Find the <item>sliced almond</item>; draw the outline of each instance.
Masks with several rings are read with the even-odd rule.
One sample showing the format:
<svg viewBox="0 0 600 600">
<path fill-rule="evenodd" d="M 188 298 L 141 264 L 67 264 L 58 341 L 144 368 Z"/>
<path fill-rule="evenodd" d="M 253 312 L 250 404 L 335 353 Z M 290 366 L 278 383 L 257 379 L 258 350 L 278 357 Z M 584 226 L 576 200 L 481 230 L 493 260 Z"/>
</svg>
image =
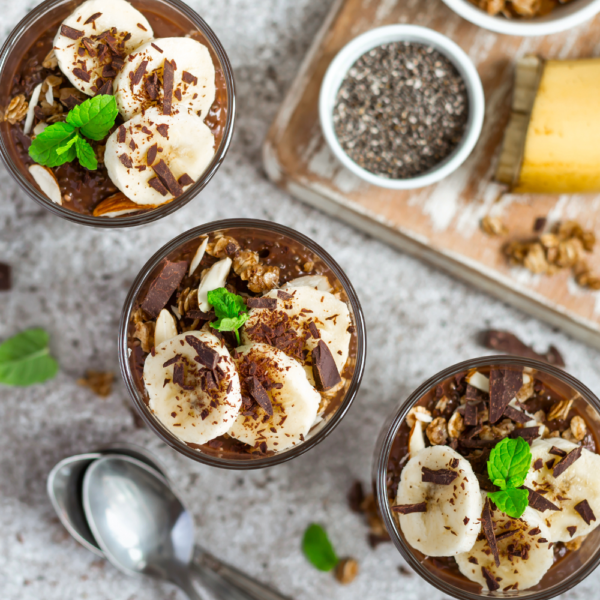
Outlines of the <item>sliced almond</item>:
<svg viewBox="0 0 600 600">
<path fill-rule="evenodd" d="M 484 392 L 489 393 L 489 378 L 476 370 L 469 373 L 466 377 L 466 381 L 472 386 Z"/>
<path fill-rule="evenodd" d="M 154 346 L 157 347 L 162 343 L 171 339 L 178 335 L 177 327 L 175 319 L 167 309 L 162 309 L 156 321 L 154 336 Z"/>
<path fill-rule="evenodd" d="M 411 458 L 415 456 L 417 453 L 425 448 L 425 442 L 423 432 L 423 426 L 422 421 L 416 420 L 414 425 L 409 434 L 408 448 Z"/>
<path fill-rule="evenodd" d="M 206 236 L 200 245 L 197 250 L 190 264 L 189 271 L 189 277 L 193 274 L 199 265 L 205 253 L 208 243 L 209 238 Z"/>
<path fill-rule="evenodd" d="M 37 105 L 38 104 L 42 88 L 42 82 L 34 88 L 29 104 L 23 131 L 27 136 L 29 134 L 32 128 L 35 115 L 34 110 Z"/>
<path fill-rule="evenodd" d="M 29 171 L 35 181 L 43 193 L 53 202 L 59 205 L 62 205 L 62 196 L 58 182 L 53 172 L 48 168 L 38 164 L 34 164 L 29 167 Z"/>
<path fill-rule="evenodd" d="M 149 210 L 156 207 L 152 205 L 147 205 L 141 206 L 135 203 L 125 196 L 122 192 L 118 192 L 98 204 L 93 212 L 93 216 L 98 217 L 105 217 L 112 218 L 136 212 Z"/>
<path fill-rule="evenodd" d="M 411 429 L 414 425 L 417 419 L 425 423 L 430 423 L 433 419 L 431 412 L 426 408 L 422 406 L 415 406 L 411 408 L 406 417 L 406 422 Z"/>
<path fill-rule="evenodd" d="M 33 129 L 33 135 L 36 136 L 43 132 L 48 126 L 48 123 L 44 122 L 45 121 L 40 121 Z"/>
<path fill-rule="evenodd" d="M 202 279 L 198 289 L 198 303 L 200 310 L 207 312 L 211 309 L 207 299 L 208 292 L 219 288 L 224 287 L 232 265 L 232 260 L 228 257 L 219 261 L 213 265 L 207 270 Z"/>
</svg>

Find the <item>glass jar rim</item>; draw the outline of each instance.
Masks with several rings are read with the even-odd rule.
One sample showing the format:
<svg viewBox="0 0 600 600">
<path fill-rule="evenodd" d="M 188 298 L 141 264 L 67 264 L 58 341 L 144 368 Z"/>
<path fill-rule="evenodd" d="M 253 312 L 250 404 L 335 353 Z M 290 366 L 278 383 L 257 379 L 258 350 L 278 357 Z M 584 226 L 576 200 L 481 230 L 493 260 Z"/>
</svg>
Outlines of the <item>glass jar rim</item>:
<svg viewBox="0 0 600 600">
<path fill-rule="evenodd" d="M 366 327 L 363 313 L 357 294 L 345 273 L 333 258 L 318 244 L 303 234 L 286 226 L 265 220 L 240 218 L 216 221 L 191 229 L 176 237 L 156 252 L 141 269 L 130 289 L 124 304 L 119 327 L 118 352 L 121 373 L 135 408 L 145 422 L 163 441 L 182 454 L 193 460 L 219 468 L 238 470 L 249 470 L 269 467 L 284 463 L 308 451 L 325 439 L 336 427 L 347 413 L 357 394 L 364 374 L 366 359 Z M 193 449 L 166 429 L 150 414 L 142 396 L 133 380 L 129 362 L 128 349 L 128 327 L 134 303 L 148 276 L 166 256 L 187 242 L 209 233 L 236 228 L 242 228 L 264 230 L 291 238 L 315 253 L 330 269 L 341 284 L 348 298 L 354 318 L 357 340 L 356 361 L 353 376 L 342 403 L 323 428 L 310 438 L 293 448 L 271 456 L 249 460 L 239 460 L 214 457 Z"/>
<path fill-rule="evenodd" d="M 0 134 L 0 157 L 19 186 L 23 190 L 35 201 L 53 214 L 80 225 L 109 229 L 133 227 L 150 223 L 174 213 L 195 198 L 211 180 L 221 165 L 229 149 L 233 135 L 236 108 L 235 85 L 232 66 L 224 48 L 214 32 L 199 14 L 181 0 L 156 0 L 172 6 L 192 22 L 204 36 L 217 56 L 223 71 L 227 92 L 228 112 L 221 142 L 212 160 L 200 178 L 179 197 L 157 208 L 137 214 L 113 218 L 97 217 L 76 212 L 53 202 L 36 188 L 26 177 L 12 158 L 3 135 Z M 0 49 L 0 78 L 2 77 L 8 59 L 15 45 L 28 28 L 55 7 L 71 2 L 71 0 L 45 0 L 28 13 L 14 28 Z"/>
<path fill-rule="evenodd" d="M 428 379 L 409 395 L 387 419 L 382 429 L 376 448 L 373 466 L 373 478 L 378 505 L 387 531 L 396 548 L 411 567 L 427 582 L 446 594 L 461 600 L 481 600 L 491 595 L 484 593 L 474 593 L 457 588 L 440 579 L 422 565 L 420 561 L 415 557 L 412 549 L 399 534 L 399 529 L 388 502 L 387 487 L 388 458 L 396 435 L 410 408 L 430 390 L 452 376 L 470 369 L 494 365 L 528 367 L 545 373 L 568 385 L 577 392 L 600 413 L 600 401 L 590 389 L 570 374 L 555 366 L 536 360 L 509 355 L 490 355 L 460 362 L 445 369 Z M 513 598 L 525 597 L 529 600 L 548 600 L 566 592 L 591 574 L 600 565 L 600 545 L 594 555 L 583 568 L 551 589 L 531 592 L 521 590 L 526 593 L 522 596 L 506 595 Z"/>
</svg>

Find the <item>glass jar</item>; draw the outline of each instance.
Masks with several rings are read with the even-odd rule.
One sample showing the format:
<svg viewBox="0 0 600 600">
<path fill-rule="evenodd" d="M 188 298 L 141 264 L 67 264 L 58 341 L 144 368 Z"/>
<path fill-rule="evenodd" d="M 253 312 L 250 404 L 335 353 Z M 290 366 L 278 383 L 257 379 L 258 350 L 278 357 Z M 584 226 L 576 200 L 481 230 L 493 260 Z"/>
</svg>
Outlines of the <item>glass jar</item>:
<svg viewBox="0 0 600 600">
<path fill-rule="evenodd" d="M 52 202 L 37 186 L 19 155 L 15 143 L 10 134 L 10 125 L 7 121 L 0 122 L 0 156 L 17 183 L 30 197 L 52 213 L 73 222 L 83 225 L 105 228 L 130 227 L 149 223 L 171 214 L 192 200 L 210 181 L 224 160 L 232 139 L 235 111 L 235 90 L 232 67 L 225 51 L 215 34 L 200 16 L 181 0 L 127 0 L 137 9 L 143 12 L 153 26 L 157 23 L 167 23 L 172 31 L 177 30 L 177 35 L 188 35 L 206 45 L 212 57 L 218 82 L 217 89 L 222 89 L 220 100 L 221 109 L 224 113 L 224 124 L 217 133 L 221 138 L 212 160 L 201 177 L 179 197 L 154 209 L 135 214 L 111 218 L 80 213 Z M 46 0 L 31 11 L 11 32 L 0 51 L 0 106 L 3 112 L 11 101 L 12 82 L 21 60 L 43 32 L 57 30 L 61 22 L 81 3 L 73 0 Z"/>
<path fill-rule="evenodd" d="M 325 439 L 340 422 L 349 409 L 358 392 L 365 366 L 366 354 L 366 332 L 363 314 L 356 292 L 342 269 L 324 249 L 302 234 L 287 227 L 267 221 L 251 219 L 230 219 L 206 224 L 188 231 L 174 239 L 158 251 L 143 268 L 131 287 L 122 312 L 119 335 L 119 359 L 122 374 L 134 406 L 148 426 L 165 442 L 182 454 L 196 461 L 225 469 L 254 469 L 277 465 L 303 454 Z M 164 259 L 175 260 L 189 259 L 195 252 L 201 236 L 218 233 L 239 239 L 245 235 L 254 235 L 258 233 L 278 250 L 293 247 L 302 248 L 314 263 L 315 271 L 326 274 L 335 291 L 348 307 L 353 328 L 351 337 L 349 358 L 342 373 L 343 385 L 330 401 L 321 418 L 312 428 L 304 441 L 286 450 L 270 454 L 234 452 L 221 448 L 213 448 L 206 444 L 200 447 L 188 444 L 174 435 L 153 415 L 148 407 L 149 399 L 141 375 L 139 364 L 145 357 L 136 356 L 136 343 L 132 336 L 133 328 L 132 315 L 145 297 L 148 288 L 159 272 Z M 292 278 L 282 275 L 282 283 Z"/>
<path fill-rule="evenodd" d="M 535 360 L 509 356 L 487 356 L 465 361 L 448 368 L 427 380 L 408 397 L 387 420 L 377 440 L 372 476 L 379 508 L 387 530 L 394 544 L 407 562 L 421 577 L 444 593 L 460 600 L 478 600 L 489 597 L 500 598 L 526 598 L 530 600 L 548 600 L 564 593 L 587 577 L 600 564 L 600 528 L 596 528 L 584 540 L 579 550 L 568 552 L 564 557 L 557 560 L 537 585 L 528 589 L 490 592 L 468 579 L 446 562 L 424 555 L 410 546 L 403 535 L 397 516 L 390 510 L 395 500 L 394 484 L 399 478 L 398 470 L 401 441 L 405 419 L 410 409 L 417 405 L 424 406 L 431 402 L 437 387 L 472 369 L 485 369 L 491 367 L 500 367 L 506 369 L 531 369 L 535 371 L 535 377 L 543 382 L 544 386 L 564 398 L 576 398 L 572 408 L 583 417 L 595 443 L 597 453 L 600 448 L 600 400 L 585 386 L 572 376 L 558 368 Z"/>
</svg>

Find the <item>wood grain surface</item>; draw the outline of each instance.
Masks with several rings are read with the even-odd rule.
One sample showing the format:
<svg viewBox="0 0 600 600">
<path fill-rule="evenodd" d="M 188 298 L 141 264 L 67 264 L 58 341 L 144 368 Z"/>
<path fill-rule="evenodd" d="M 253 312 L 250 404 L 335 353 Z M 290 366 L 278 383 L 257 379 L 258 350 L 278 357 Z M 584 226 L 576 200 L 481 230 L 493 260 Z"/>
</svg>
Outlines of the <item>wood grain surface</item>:
<svg viewBox="0 0 600 600">
<path fill-rule="evenodd" d="M 416 255 L 595 346 L 600 348 L 600 293 L 582 289 L 574 281 L 569 270 L 550 277 L 535 275 L 524 269 L 509 266 L 501 250 L 507 241 L 531 239 L 533 223 L 537 217 L 546 216 L 550 223 L 573 218 L 600 236 L 600 195 L 521 195 L 505 193 L 506 189 L 493 181 L 504 129 L 509 117 L 515 59 L 532 52 L 546 58 L 574 58 L 600 55 L 600 17 L 580 27 L 561 34 L 537 38 L 524 38 L 501 35 L 484 30 L 458 17 L 439 0 L 337 0 L 315 40 L 271 128 L 263 149 L 264 167 L 272 180 L 295 196 L 401 249 Z M 388 190 L 364 183 L 342 166 L 333 155 L 322 136 L 318 115 L 318 99 L 321 82 L 328 66 L 339 50 L 354 37 L 372 28 L 393 23 L 410 23 L 429 27 L 446 35 L 460 45 L 475 63 L 482 80 L 486 98 L 486 116 L 481 137 L 472 154 L 459 170 L 438 184 L 417 190 L 405 191 Z M 480 229 L 480 220 L 485 215 L 498 216 L 509 226 L 509 235 L 502 237 L 489 237 Z M 600 247 L 600 243 L 588 260 L 596 272 L 600 271 Z"/>
</svg>

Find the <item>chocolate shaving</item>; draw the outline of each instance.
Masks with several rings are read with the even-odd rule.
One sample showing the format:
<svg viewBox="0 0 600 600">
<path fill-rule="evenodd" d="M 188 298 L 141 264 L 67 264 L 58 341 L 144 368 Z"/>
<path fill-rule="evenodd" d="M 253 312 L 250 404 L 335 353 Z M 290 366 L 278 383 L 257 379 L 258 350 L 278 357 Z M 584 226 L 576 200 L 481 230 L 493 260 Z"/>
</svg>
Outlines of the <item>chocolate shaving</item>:
<svg viewBox="0 0 600 600">
<path fill-rule="evenodd" d="M 146 92 L 150 98 L 150 99 L 154 101 L 158 98 L 158 78 L 155 72 L 149 77 L 147 78 L 144 85 Z"/>
<path fill-rule="evenodd" d="M 9 291 L 12 286 L 12 279 L 11 274 L 12 270 L 11 266 L 5 263 L 0 263 L 0 291 Z"/>
<path fill-rule="evenodd" d="M 518 428 L 512 431 L 509 435 L 510 438 L 515 439 L 518 437 L 522 437 L 529 443 L 530 443 L 539 436 L 539 426 L 530 427 Z"/>
<path fill-rule="evenodd" d="M 192 347 L 193 347 L 197 354 L 198 362 L 213 371 L 217 367 L 219 355 L 217 351 L 209 347 L 206 343 L 200 340 L 195 336 L 189 335 L 185 337 L 185 341 Z"/>
<path fill-rule="evenodd" d="M 117 139 L 118 143 L 124 143 L 126 140 L 126 129 L 124 125 L 122 125 L 118 128 L 117 135 Z"/>
<path fill-rule="evenodd" d="M 285 300 L 289 300 L 293 298 L 293 294 L 290 294 L 282 290 L 278 290 L 277 293 L 277 297 L 280 299 Z"/>
<path fill-rule="evenodd" d="M 143 25 L 139 23 L 136 23 L 137 27 L 144 31 L 147 31 L 147 28 Z"/>
<path fill-rule="evenodd" d="M 488 330 L 483 332 L 483 345 L 487 348 L 514 355 L 543 361 L 556 366 L 564 367 L 565 363 L 560 353 L 554 346 L 550 346 L 547 352 L 543 354 L 539 354 L 513 334 L 507 331 L 493 330 Z"/>
<path fill-rule="evenodd" d="M 318 329 L 316 325 L 313 321 L 311 321 L 308 326 L 309 331 L 314 339 L 320 339 L 320 334 Z"/>
<path fill-rule="evenodd" d="M 153 43 L 151 43 L 151 46 L 155 48 L 155 49 L 161 53 L 163 53 L 163 50 L 155 44 Z"/>
<path fill-rule="evenodd" d="M 168 133 L 169 125 L 167 124 L 158 124 L 156 128 L 158 132 L 162 137 L 167 138 L 168 138 Z"/>
<path fill-rule="evenodd" d="M 72 72 L 76 77 L 86 82 L 86 83 L 90 81 L 91 77 L 90 73 L 80 68 L 74 68 Z"/>
<path fill-rule="evenodd" d="M 577 528 L 577 526 L 570 526 L 566 528 L 572 538 L 576 532 Z"/>
<path fill-rule="evenodd" d="M 319 340 L 318 345 L 311 351 L 312 363 L 312 371 L 318 391 L 326 391 L 341 383 L 341 378 L 330 350 L 323 340 Z"/>
<path fill-rule="evenodd" d="M 102 73 L 102 77 L 107 78 L 112 78 L 116 76 L 117 72 L 114 68 L 112 64 L 108 64 L 103 66 Z"/>
<path fill-rule="evenodd" d="M 530 488 L 524 486 L 528 493 L 528 498 L 529 506 L 541 512 L 545 512 L 547 510 L 556 511 L 561 510 L 557 506 L 547 499 L 542 495 Z"/>
<path fill-rule="evenodd" d="M 255 308 L 273 310 L 277 308 L 277 298 L 271 298 L 259 297 L 261 298 L 249 297 L 246 302 L 248 308 Z"/>
<path fill-rule="evenodd" d="M 119 157 L 120 162 L 127 168 L 132 168 L 133 164 L 131 159 L 127 154 L 123 153 Z"/>
<path fill-rule="evenodd" d="M 500 585 L 497 580 L 491 572 L 486 567 L 482 567 L 482 574 L 486 581 L 489 591 L 495 591 L 499 589 Z"/>
<path fill-rule="evenodd" d="M 156 318 L 167 303 L 172 294 L 178 287 L 187 271 L 188 265 L 187 261 L 172 262 L 166 259 L 160 272 L 152 283 L 141 306 L 144 311 L 152 318 Z"/>
<path fill-rule="evenodd" d="M 118 70 L 119 71 L 124 67 L 125 63 L 124 59 L 122 57 L 118 56 L 113 56 L 112 59 L 111 63 L 114 69 Z"/>
<path fill-rule="evenodd" d="M 533 464 L 533 469 L 536 471 L 540 470 L 543 466 L 543 460 L 540 458 L 538 458 Z"/>
<path fill-rule="evenodd" d="M 183 388 L 185 388 L 185 375 L 184 366 L 182 362 L 178 362 L 174 364 L 173 375 L 173 382 Z"/>
<path fill-rule="evenodd" d="M 154 177 L 148 180 L 148 182 L 149 186 L 156 190 L 158 192 L 163 196 L 167 195 L 168 191 L 161 181 L 156 177 Z"/>
<path fill-rule="evenodd" d="M 102 14 L 103 13 L 97 12 L 99 13 L 95 13 L 87 19 L 84 23 L 84 25 L 86 25 L 92 23 L 99 18 Z"/>
<path fill-rule="evenodd" d="M 445 469 L 433 470 L 426 467 L 422 467 L 422 482 L 440 485 L 449 485 L 459 476 L 458 472 L 450 469 Z"/>
<path fill-rule="evenodd" d="M 61 102 L 66 108 L 71 109 L 77 106 L 83 102 L 84 101 L 80 98 L 72 94 L 69 94 L 69 95 L 65 97 L 60 99 Z"/>
<path fill-rule="evenodd" d="M 176 355 L 164 363 L 163 364 L 163 368 L 165 368 L 177 362 L 181 359 L 181 355 Z"/>
<path fill-rule="evenodd" d="M 482 529 L 494 558 L 496 567 L 500 567 L 500 560 L 496 538 L 494 532 L 493 523 L 491 513 L 490 497 L 486 497 L 486 498 L 481 518 Z"/>
<path fill-rule="evenodd" d="M 588 525 L 590 525 L 591 521 L 596 521 L 596 518 L 587 500 L 585 499 L 573 507 L 579 514 L 586 523 Z"/>
<path fill-rule="evenodd" d="M 182 101 L 182 93 L 180 89 L 178 88 L 174 91 L 174 95 L 178 101 Z"/>
<path fill-rule="evenodd" d="M 87 51 L 90 57 L 96 57 L 97 53 L 90 38 L 84 37 L 81 42 Z"/>
<path fill-rule="evenodd" d="M 68 38 L 73 40 L 77 40 L 84 36 L 84 32 L 73 28 L 63 24 L 60 31 L 62 35 Z"/>
<path fill-rule="evenodd" d="M 489 421 L 493 424 L 500 420 L 510 402 L 516 395 L 523 385 L 523 375 L 521 371 L 517 371 L 506 369 L 492 369 L 489 379 L 490 391 Z"/>
<path fill-rule="evenodd" d="M 554 478 L 557 478 L 569 468 L 574 462 L 580 458 L 583 448 L 580 446 L 570 452 L 555 465 L 553 469 L 553 474 Z"/>
<path fill-rule="evenodd" d="M 172 107 L 172 99 L 174 88 L 174 65 L 169 60 L 165 59 L 163 71 L 163 90 L 164 94 L 163 101 L 163 115 L 171 115 Z"/>
<path fill-rule="evenodd" d="M 131 82 L 134 87 L 139 84 L 146 73 L 146 69 L 148 64 L 148 60 L 143 60 L 140 64 L 134 73 Z"/>
<path fill-rule="evenodd" d="M 273 416 L 273 409 L 271 401 L 265 389 L 256 376 L 254 376 L 246 380 L 247 387 L 250 394 L 259 405 L 270 417 Z"/>
<path fill-rule="evenodd" d="M 170 193 L 175 197 L 177 197 L 183 193 L 183 190 L 175 178 L 173 174 L 162 158 L 156 165 L 152 165 L 152 168 Z"/>
<path fill-rule="evenodd" d="M 516 422 L 523 424 L 531 420 L 531 418 L 523 412 L 509 405 L 506 408 L 503 416 L 507 417 Z"/>
<path fill-rule="evenodd" d="M 476 426 L 478 422 L 478 405 L 473 403 L 467 402 L 465 409 L 464 420 L 465 425 L 470 426 Z"/>
<path fill-rule="evenodd" d="M 464 438 L 460 437 L 458 441 L 460 446 L 470 449 L 476 449 L 493 448 L 497 444 L 499 440 L 488 440 L 474 439 Z"/>
<path fill-rule="evenodd" d="M 557 446 L 552 446 L 549 451 L 549 455 L 550 454 L 561 457 L 561 458 L 566 456 L 567 452 L 566 451 L 556 447 Z"/>
<path fill-rule="evenodd" d="M 194 180 L 186 173 L 184 173 L 184 174 L 180 176 L 178 180 L 177 180 L 180 186 L 184 187 L 190 185 L 194 183 Z"/>
<path fill-rule="evenodd" d="M 158 145 L 154 143 L 148 150 L 146 158 L 147 164 L 150 166 L 155 162 L 158 151 Z"/>
<path fill-rule="evenodd" d="M 394 512 L 405 515 L 415 513 L 422 513 L 426 512 L 427 508 L 427 502 L 420 502 L 422 503 L 396 505 L 390 508 Z"/>
<path fill-rule="evenodd" d="M 198 81 L 198 78 L 190 73 L 186 71 L 182 71 L 182 79 L 185 83 L 193 85 L 197 85 Z"/>
<path fill-rule="evenodd" d="M 511 530 L 505 531 L 495 536 L 496 541 L 498 541 L 510 537 L 519 531 L 518 529 L 513 529 L 515 530 Z"/>
<path fill-rule="evenodd" d="M 105 81 L 102 85 L 97 91 L 95 95 L 97 96 L 100 95 L 112 95 L 113 88 L 113 84 L 112 81 L 108 80 L 109 81 Z"/>
</svg>

